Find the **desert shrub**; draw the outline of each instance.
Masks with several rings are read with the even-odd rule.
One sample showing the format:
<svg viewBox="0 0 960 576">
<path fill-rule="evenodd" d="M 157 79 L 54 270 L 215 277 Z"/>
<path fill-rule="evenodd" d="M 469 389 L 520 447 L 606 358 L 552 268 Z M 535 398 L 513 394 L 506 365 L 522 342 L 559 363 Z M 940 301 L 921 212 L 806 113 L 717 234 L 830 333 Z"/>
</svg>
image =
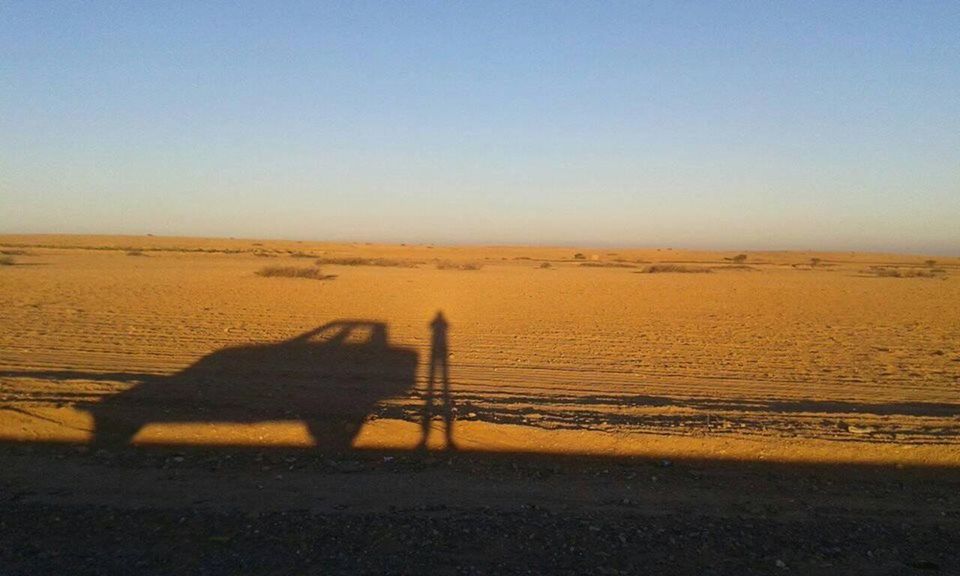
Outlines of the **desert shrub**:
<svg viewBox="0 0 960 576">
<path fill-rule="evenodd" d="M 315 258 L 317 255 L 300 251 L 288 251 L 290 257 L 297 258 Z"/>
<path fill-rule="evenodd" d="M 711 273 L 712 269 L 700 266 L 691 266 L 672 264 L 658 264 L 645 267 L 642 271 L 642 273 Z"/>
<path fill-rule="evenodd" d="M 814 257 L 810 259 L 810 266 L 813 267 L 817 267 L 822 261 L 820 258 Z"/>
<path fill-rule="evenodd" d="M 549 262 L 542 262 L 539 266 L 540 269 L 548 269 L 552 267 L 552 264 Z"/>
<path fill-rule="evenodd" d="M 0 251 L 0 255 L 11 256 L 27 256 L 31 254 L 28 251 L 20 249 L 5 249 Z"/>
<path fill-rule="evenodd" d="M 252 254 L 257 257 L 271 257 L 269 258 L 277 257 L 277 254 L 268 252 L 261 251 L 257 251 Z"/>
<path fill-rule="evenodd" d="M 15 260 L 13 257 L 4 255 L 5 256 L 0 256 L 0 265 L 5 266 L 10 266 L 15 265 Z"/>
<path fill-rule="evenodd" d="M 321 269 L 314 267 L 275 266 L 274 266 L 269 266 L 263 268 L 256 272 L 257 275 L 265 277 L 281 277 L 302 278 L 320 280 L 326 280 L 334 278 L 335 276 L 323 274 Z"/>
<path fill-rule="evenodd" d="M 586 258 L 586 256 L 584 254 L 580 253 L 576 253 L 573 258 L 576 260 L 585 260 Z"/>
<path fill-rule="evenodd" d="M 342 257 L 333 257 L 331 258 L 320 258 L 314 261 L 316 265 L 365 266 L 392 267 L 415 267 L 417 263 L 409 261 L 381 258 Z"/>
<path fill-rule="evenodd" d="M 125 252 L 127 256 L 146 256 L 146 254 L 141 250 L 129 250 Z"/>
<path fill-rule="evenodd" d="M 937 261 L 933 259 L 929 259 L 925 261 L 926 267 L 927 265 L 929 268 L 933 268 L 937 265 Z"/>
<path fill-rule="evenodd" d="M 730 259 L 732 260 L 731 261 L 737 264 L 741 264 L 745 262 L 747 259 L 747 255 L 745 254 L 739 254 Z"/>
<path fill-rule="evenodd" d="M 448 261 L 441 261 L 436 264 L 437 269 L 442 270 L 461 270 L 468 271 L 479 270 L 482 266 L 481 264 L 469 262 L 465 263 L 459 263 Z"/>
</svg>

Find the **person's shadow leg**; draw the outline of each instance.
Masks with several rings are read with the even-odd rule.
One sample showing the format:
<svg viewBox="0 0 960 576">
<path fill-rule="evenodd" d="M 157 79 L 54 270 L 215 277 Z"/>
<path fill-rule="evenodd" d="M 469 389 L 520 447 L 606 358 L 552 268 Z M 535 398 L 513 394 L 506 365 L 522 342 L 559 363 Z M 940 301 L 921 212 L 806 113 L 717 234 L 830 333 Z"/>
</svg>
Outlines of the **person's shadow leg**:
<svg viewBox="0 0 960 576">
<path fill-rule="evenodd" d="M 417 448 L 423 450 L 427 450 L 427 444 L 430 432 L 433 408 L 433 400 L 435 384 L 435 364 L 431 358 L 428 375 L 427 388 L 425 395 L 421 426 L 421 438 Z"/>
<path fill-rule="evenodd" d="M 442 372 L 442 387 L 446 440 L 446 449 L 456 451 L 457 447 L 454 441 L 454 428 L 455 413 L 450 386 L 449 375 L 449 368 L 447 358 L 443 357 L 440 361 L 442 364 L 441 368 Z"/>
</svg>

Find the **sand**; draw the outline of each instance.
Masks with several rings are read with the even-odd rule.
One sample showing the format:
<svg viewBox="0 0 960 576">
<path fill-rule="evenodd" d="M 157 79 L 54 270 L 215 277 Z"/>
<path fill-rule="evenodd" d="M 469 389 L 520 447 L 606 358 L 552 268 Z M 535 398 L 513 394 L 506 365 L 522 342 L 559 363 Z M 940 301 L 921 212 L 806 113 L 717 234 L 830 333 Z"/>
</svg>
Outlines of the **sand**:
<svg viewBox="0 0 960 576">
<path fill-rule="evenodd" d="M 1 236 L 0 248 L 14 264 L 0 266 L 0 567 L 4 574 L 322 573 L 327 574 L 865 574 L 960 573 L 956 544 L 960 515 L 960 260 L 883 254 L 752 252 L 738 265 L 733 252 L 510 247 L 443 247 L 144 237 Z M 293 268 L 312 277 L 263 276 L 264 267 Z M 645 273 L 653 265 L 711 271 Z"/>
<path fill-rule="evenodd" d="M 321 352 L 351 342 L 348 357 L 370 342 L 364 327 L 383 326 L 387 349 L 415 359 L 410 366 L 382 361 L 360 382 L 336 382 L 347 388 L 318 393 L 322 402 L 349 402 L 358 386 L 373 386 L 354 428 L 338 440 L 349 449 L 413 450 L 424 440 L 422 422 L 433 343 L 430 323 L 441 310 L 448 324 L 445 334 L 450 404 L 444 406 L 439 372 L 427 447 L 439 451 L 446 449 L 444 410 L 450 408 L 452 440 L 461 451 L 795 462 L 870 463 L 956 467 L 960 460 L 960 259 L 914 256 L 849 253 L 748 252 L 744 268 L 733 265 L 734 252 L 520 247 L 443 247 L 184 238 L 0 235 L 0 249 L 14 253 L 15 265 L 0 267 L 0 440 L 11 443 L 60 443 L 84 445 L 97 440 L 96 414 L 123 421 L 126 406 L 137 406 L 127 441 L 137 445 L 311 446 L 324 440 L 299 416 L 310 389 L 284 389 L 285 382 L 310 378 L 316 368 L 282 344 L 302 333 L 336 322 L 359 322 L 343 342 L 318 340 Z M 265 266 L 313 267 L 317 258 L 389 259 L 388 266 L 321 264 L 326 280 L 258 276 Z M 202 409 L 183 405 L 217 361 L 240 366 L 204 395 Z M 642 273 L 647 266 L 666 263 L 709 268 L 711 273 Z M 936 270 L 932 277 L 883 277 L 877 267 L 907 272 Z M 374 388 L 384 379 L 398 383 L 392 390 Z"/>
</svg>

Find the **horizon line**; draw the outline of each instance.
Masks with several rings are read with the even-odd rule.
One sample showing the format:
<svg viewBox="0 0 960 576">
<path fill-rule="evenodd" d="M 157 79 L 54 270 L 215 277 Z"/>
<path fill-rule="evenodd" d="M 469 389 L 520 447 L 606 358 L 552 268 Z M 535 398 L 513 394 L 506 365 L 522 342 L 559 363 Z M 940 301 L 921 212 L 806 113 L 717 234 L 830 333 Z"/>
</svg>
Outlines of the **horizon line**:
<svg viewBox="0 0 960 576">
<path fill-rule="evenodd" d="M 86 236 L 100 237 L 246 241 L 304 242 L 323 244 L 354 244 L 396 246 L 425 246 L 445 248 L 488 248 L 591 249 L 616 250 L 710 252 L 796 253 L 822 253 L 826 254 L 847 253 L 871 255 L 921 257 L 932 256 L 960 259 L 960 255 L 935 249 L 928 252 L 918 252 L 907 249 L 873 248 L 819 248 L 775 247 L 771 248 L 727 247 L 708 247 L 677 244 L 649 245 L 596 242 L 573 243 L 551 242 L 506 242 L 460 241 L 452 240 L 434 241 L 422 239 L 390 240 L 379 239 L 373 240 L 368 239 L 287 237 L 271 236 L 230 236 L 153 233 L 79 232 L 12 232 L 0 231 L 0 239 L 9 236 L 75 237 Z"/>
</svg>

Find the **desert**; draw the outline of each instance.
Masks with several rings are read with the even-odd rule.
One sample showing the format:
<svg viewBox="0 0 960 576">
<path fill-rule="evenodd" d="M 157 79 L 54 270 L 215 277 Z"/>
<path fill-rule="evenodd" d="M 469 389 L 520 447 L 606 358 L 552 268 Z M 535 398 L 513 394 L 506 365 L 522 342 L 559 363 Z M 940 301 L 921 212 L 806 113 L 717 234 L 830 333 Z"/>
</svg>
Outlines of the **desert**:
<svg viewBox="0 0 960 576">
<path fill-rule="evenodd" d="M 8 504 L 24 512 L 3 522 L 4 540 L 29 547 L 46 515 L 84 514 L 98 531 L 129 524 L 115 546 L 129 555 L 147 516 L 161 529 L 184 506 L 192 539 L 182 549 L 212 547 L 227 567 L 277 568 L 265 554 L 236 565 L 244 522 L 277 521 L 279 538 L 301 538 L 289 514 L 318 513 L 349 545 L 377 526 L 401 539 L 417 532 L 397 510 L 408 510 L 437 536 L 476 517 L 475 536 L 437 546 L 391 544 L 412 552 L 392 568 L 375 563 L 382 555 L 322 556 L 331 572 L 411 572 L 425 556 L 442 567 L 478 537 L 488 545 L 473 551 L 476 570 L 634 571 L 641 559 L 664 573 L 691 567 L 680 551 L 689 546 L 717 555 L 717 539 L 737 538 L 752 550 L 716 572 L 793 568 L 802 573 L 959 567 L 943 546 L 957 534 L 960 451 L 960 259 L 897 254 L 500 246 L 400 245 L 136 236 L 3 235 L 0 244 L 8 265 L 0 267 L 0 387 L 0 434 L 6 461 L 0 476 Z M 588 539 L 616 531 L 599 549 L 639 539 L 661 541 L 654 556 L 610 551 L 606 566 L 588 566 L 567 546 L 552 547 L 554 558 L 490 565 L 523 552 L 498 538 L 553 539 L 582 529 Z M 789 549 L 820 528 L 837 541 L 834 552 Z M 32 559 L 52 568 L 85 556 L 77 546 Z M 908 530 L 923 535 L 907 555 L 889 550 Z M 90 571 L 119 569 L 117 560 L 91 555 Z M 848 538 L 851 525 L 865 521 L 870 537 Z M 149 556 L 136 558 L 145 572 L 157 567 Z"/>
<path fill-rule="evenodd" d="M 46 2 L 7 0 L 0 6 L 0 576 L 479 575 L 960 575 L 960 42 L 960 10 L 951 2 L 368 2 Z"/>
</svg>

